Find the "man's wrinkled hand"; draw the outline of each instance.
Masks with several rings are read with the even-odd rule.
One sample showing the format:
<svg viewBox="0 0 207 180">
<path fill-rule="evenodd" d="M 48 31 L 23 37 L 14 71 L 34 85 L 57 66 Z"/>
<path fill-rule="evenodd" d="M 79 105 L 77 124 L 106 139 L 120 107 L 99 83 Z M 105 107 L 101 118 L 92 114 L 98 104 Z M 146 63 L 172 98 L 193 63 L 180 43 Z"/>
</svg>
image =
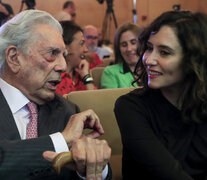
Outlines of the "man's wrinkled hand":
<svg viewBox="0 0 207 180">
<path fill-rule="evenodd" d="M 72 154 L 73 160 L 73 162 L 69 163 L 65 166 L 73 170 L 77 170 L 80 175 L 85 176 L 89 179 L 102 179 L 102 172 L 104 168 L 109 161 L 111 154 L 111 148 L 110 148 L 105 140 L 94 139 L 89 137 L 84 137 L 74 141 L 70 150 Z M 43 157 L 47 160 L 51 162 L 55 163 L 54 160 L 55 158 L 58 154 L 54 152 L 48 151 L 47 151 L 43 153 Z"/>
<path fill-rule="evenodd" d="M 87 110 L 80 113 L 72 115 L 62 134 L 66 141 L 69 147 L 70 148 L 73 142 L 78 139 L 82 137 L 83 133 L 83 130 L 87 128 L 92 130 L 89 134 L 85 135 L 92 138 L 96 138 L 103 134 L 104 132 L 103 128 L 98 117 L 93 110 Z"/>
</svg>

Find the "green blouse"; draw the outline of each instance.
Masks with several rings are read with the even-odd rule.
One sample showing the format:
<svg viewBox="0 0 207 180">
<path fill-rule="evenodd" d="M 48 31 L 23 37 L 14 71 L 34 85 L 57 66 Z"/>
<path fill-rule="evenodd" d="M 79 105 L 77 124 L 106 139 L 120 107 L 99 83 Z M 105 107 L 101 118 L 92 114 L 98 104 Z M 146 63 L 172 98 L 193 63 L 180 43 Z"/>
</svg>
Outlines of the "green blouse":
<svg viewBox="0 0 207 180">
<path fill-rule="evenodd" d="M 101 79 L 101 88 L 104 89 L 116 88 L 133 87 L 137 87 L 138 85 L 136 83 L 132 85 L 132 83 L 134 80 L 134 78 L 130 70 L 125 70 L 124 65 L 123 63 L 120 63 L 118 64 L 107 66 L 103 72 Z"/>
</svg>

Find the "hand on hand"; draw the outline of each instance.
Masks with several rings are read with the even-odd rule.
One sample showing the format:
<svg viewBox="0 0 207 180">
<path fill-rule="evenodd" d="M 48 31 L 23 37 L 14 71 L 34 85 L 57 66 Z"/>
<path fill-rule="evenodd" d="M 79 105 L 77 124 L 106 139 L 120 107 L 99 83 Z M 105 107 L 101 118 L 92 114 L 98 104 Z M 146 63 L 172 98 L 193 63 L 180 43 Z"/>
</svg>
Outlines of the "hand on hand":
<svg viewBox="0 0 207 180">
<path fill-rule="evenodd" d="M 90 128 L 88 129 L 92 129 L 92 130 L 89 134 L 85 135 L 92 138 L 96 138 L 105 133 L 98 117 L 93 110 L 87 110 L 80 113 L 72 115 L 68 123 L 62 133 L 62 134 L 66 141 L 69 147 L 70 148 L 73 142 L 81 137 L 83 133 L 83 129 Z"/>
<path fill-rule="evenodd" d="M 106 141 L 105 140 L 101 140 L 95 139 L 88 137 L 83 137 L 81 138 L 76 140 L 73 144 L 71 149 L 69 150 L 72 152 L 72 156 L 74 161 L 75 162 L 67 164 L 67 167 L 73 170 L 78 170 L 79 174 L 84 175 L 86 174 L 87 179 L 102 179 L 102 172 L 105 166 L 108 162 L 110 158 L 111 154 L 111 150 Z M 57 153 L 49 151 L 47 151 L 43 153 L 43 157 L 47 160 L 51 162 L 52 162 L 57 155 Z"/>
</svg>

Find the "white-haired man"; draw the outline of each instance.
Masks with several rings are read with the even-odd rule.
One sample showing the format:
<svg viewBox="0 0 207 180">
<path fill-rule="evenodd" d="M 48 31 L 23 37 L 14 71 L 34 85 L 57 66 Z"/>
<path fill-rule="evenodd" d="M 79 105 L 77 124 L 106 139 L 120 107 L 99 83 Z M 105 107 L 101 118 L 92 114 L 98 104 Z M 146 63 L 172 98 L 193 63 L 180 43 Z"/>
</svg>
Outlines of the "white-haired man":
<svg viewBox="0 0 207 180">
<path fill-rule="evenodd" d="M 107 164 L 110 157 L 110 149 L 105 141 L 96 139 L 99 136 L 104 133 L 103 129 L 97 116 L 91 109 L 80 113 L 78 107 L 73 104 L 66 101 L 55 93 L 57 85 L 61 80 L 61 73 L 65 71 L 66 67 L 66 63 L 64 57 L 66 50 L 62 37 L 62 29 L 60 24 L 49 14 L 45 12 L 37 10 L 28 10 L 22 12 L 3 25 L 0 29 L 0 60 L 2 64 L 0 72 L 0 150 L 0 179 L 19 179 L 23 180 L 32 179 L 42 179 L 47 180 L 58 179 L 76 179 L 85 174 L 87 179 L 110 178 L 110 169 Z M 74 163 L 69 165 L 72 169 L 63 170 L 60 175 L 55 174 L 52 168 L 51 163 L 45 160 L 52 160 L 58 153 L 69 150 L 72 152 Z M 85 127 L 91 128 L 92 132 L 83 138 L 82 132 Z"/>
</svg>

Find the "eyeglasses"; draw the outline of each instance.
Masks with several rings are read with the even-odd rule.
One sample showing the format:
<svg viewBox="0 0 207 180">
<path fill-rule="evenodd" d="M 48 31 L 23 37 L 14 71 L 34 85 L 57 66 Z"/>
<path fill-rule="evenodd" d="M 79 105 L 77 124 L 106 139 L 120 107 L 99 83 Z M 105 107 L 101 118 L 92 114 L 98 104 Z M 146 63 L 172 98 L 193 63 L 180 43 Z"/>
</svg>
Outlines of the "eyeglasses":
<svg viewBox="0 0 207 180">
<path fill-rule="evenodd" d="M 87 39 L 94 40 L 98 39 L 98 36 L 83 36 Z"/>
</svg>

